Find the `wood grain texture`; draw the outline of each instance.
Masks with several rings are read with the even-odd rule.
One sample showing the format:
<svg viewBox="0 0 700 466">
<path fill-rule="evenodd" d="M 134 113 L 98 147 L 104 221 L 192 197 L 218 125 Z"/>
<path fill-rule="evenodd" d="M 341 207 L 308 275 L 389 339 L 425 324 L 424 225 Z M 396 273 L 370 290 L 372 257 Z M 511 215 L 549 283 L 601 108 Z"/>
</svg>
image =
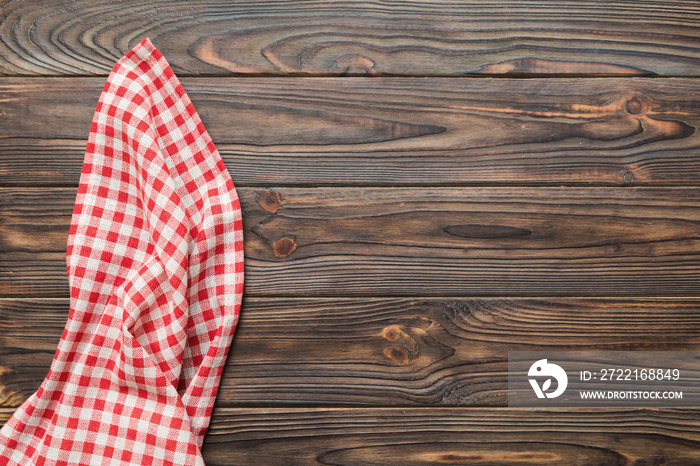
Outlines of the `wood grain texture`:
<svg viewBox="0 0 700 466">
<path fill-rule="evenodd" d="M 539 350 L 700 351 L 700 298 L 493 298 L 489 299 L 469 298 L 246 298 L 218 393 L 217 406 L 309 405 L 438 406 L 506 406 L 508 351 Z M 24 299 L 0 299 L 0 407 L 15 407 L 34 392 L 46 376 L 69 313 L 68 299 Z"/>
<path fill-rule="evenodd" d="M 219 408 L 214 411 L 202 451 L 207 465 L 246 465 L 250 464 L 287 465 L 410 465 L 465 464 L 486 466 L 543 464 L 552 465 L 667 465 L 686 466 L 700 462 L 700 439 L 697 428 L 700 418 L 700 411 L 692 409 L 634 410 L 549 410 L 543 409 L 437 408 Z M 0 409 L 0 424 L 10 417 L 12 409 Z"/>
<path fill-rule="evenodd" d="M 551 465 L 654 465 L 687 466 L 700 462 L 700 439 L 697 428 L 700 413 L 697 409 L 628 410 L 576 410 L 460 408 L 302 408 L 219 408 L 214 410 L 202 452 L 207 465 L 224 466 L 257 464 L 276 465 L 375 465 L 379 466 L 406 465 L 468 464 L 485 466 L 546 464 Z M 8 419 L 13 410 L 0 408 L 0 423 Z"/>
<path fill-rule="evenodd" d="M 178 73 L 190 75 L 207 74 L 230 75 L 422 75 L 426 76 L 495 75 L 543 76 L 560 75 L 654 75 L 697 76 L 700 71 L 700 7 L 694 1 L 575 2 L 504 1 L 496 3 L 476 1 L 442 2 L 361 2 L 357 1 L 291 2 L 155 1 L 81 1 L 67 2 L 18 0 L 3 2 L 0 13 L 0 73 L 7 75 L 76 75 L 107 74 L 113 62 L 147 35 L 170 60 Z"/>
<path fill-rule="evenodd" d="M 446 408 L 442 409 L 287 409 L 220 409 L 214 413 L 203 451 L 207 465 L 263 464 L 270 465 L 308 464 L 321 465 L 414 465 L 418 466 L 453 464 L 488 465 L 670 465 L 685 466 L 700 463 L 700 439 L 697 428 L 700 418 L 699 410 L 597 410 L 590 412 L 579 410 L 535 410 Z"/>
<path fill-rule="evenodd" d="M 698 350 L 700 345 L 700 134 L 700 5 L 693 1 L 562 1 L 506 0 L 499 2 L 220 1 L 8 0 L 0 3 L 0 297 L 0 395 L 0 425 L 36 390 L 48 371 L 68 314 L 65 250 L 69 223 L 92 115 L 106 78 L 117 59 L 148 36 L 177 72 L 230 170 L 245 209 L 246 285 L 244 305 L 204 448 L 206 464 L 322 465 L 687 465 L 700 464 L 700 409 L 505 409 L 508 350 Z"/>
<path fill-rule="evenodd" d="M 374 78 L 370 87 L 364 78 L 259 78 L 253 79 L 183 78 L 183 84 L 223 157 L 237 186 L 350 185 L 379 186 L 418 185 L 540 185 L 585 184 L 624 186 L 657 185 L 698 185 L 700 166 L 697 155 L 700 145 L 700 81 L 692 79 L 510 79 Z M 77 185 L 91 121 L 104 82 L 104 78 L 34 79 L 0 78 L 0 185 Z"/>
<path fill-rule="evenodd" d="M 548 295 L 663 295 L 696 294 L 700 289 L 700 191 L 694 188 L 520 188 L 297 188 L 238 188 L 243 212 L 246 261 L 246 294 L 252 296 L 273 295 L 344 296 L 372 295 L 411 296 L 416 294 L 489 296 Z M 66 243 L 76 188 L 4 188 L 0 190 L 0 296 L 68 296 L 65 262 Z"/>
</svg>

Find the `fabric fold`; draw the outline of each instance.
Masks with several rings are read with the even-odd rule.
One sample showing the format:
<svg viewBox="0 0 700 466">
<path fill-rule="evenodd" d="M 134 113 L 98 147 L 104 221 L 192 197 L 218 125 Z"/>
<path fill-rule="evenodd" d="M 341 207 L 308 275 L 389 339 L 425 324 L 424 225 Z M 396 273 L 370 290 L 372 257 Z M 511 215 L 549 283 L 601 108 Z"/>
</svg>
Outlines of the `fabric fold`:
<svg viewBox="0 0 700 466">
<path fill-rule="evenodd" d="M 243 289 L 243 239 L 241 210 L 234 184 L 221 157 L 186 92 L 166 60 L 147 37 L 116 62 L 101 93 L 91 126 L 68 236 L 66 261 L 70 290 L 70 314 L 48 374 L 37 391 L 26 400 L 0 430 L 0 464 L 18 465 L 153 464 L 203 465 L 201 449 L 240 312 Z"/>
</svg>

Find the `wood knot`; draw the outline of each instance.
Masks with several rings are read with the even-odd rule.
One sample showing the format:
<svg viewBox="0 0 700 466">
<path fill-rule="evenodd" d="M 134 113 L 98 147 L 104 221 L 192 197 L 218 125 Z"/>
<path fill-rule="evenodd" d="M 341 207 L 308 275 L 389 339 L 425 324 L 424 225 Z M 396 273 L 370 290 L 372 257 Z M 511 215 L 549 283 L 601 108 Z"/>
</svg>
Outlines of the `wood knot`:
<svg viewBox="0 0 700 466">
<path fill-rule="evenodd" d="M 437 459 L 442 462 L 471 462 L 482 461 L 485 459 L 483 455 L 477 454 L 470 454 L 450 453 L 438 455 Z"/>
<path fill-rule="evenodd" d="M 633 97 L 626 102 L 625 108 L 628 113 L 633 114 L 637 114 L 641 113 L 644 107 L 643 102 L 639 98 Z"/>
<path fill-rule="evenodd" d="M 392 361 L 399 365 L 407 365 L 416 361 L 420 355 L 420 351 L 419 346 L 412 336 L 405 332 L 408 328 L 398 325 L 391 325 L 383 329 L 379 335 L 398 346 L 391 346 L 383 349 L 383 354 Z"/>
<path fill-rule="evenodd" d="M 632 186 L 634 182 L 634 176 L 633 172 L 629 171 L 625 172 L 622 179 L 624 184 L 630 186 Z"/>
<path fill-rule="evenodd" d="M 469 224 L 463 225 L 450 225 L 443 228 L 445 233 L 455 236 L 469 238 L 503 238 L 510 237 L 527 236 L 533 233 L 530 229 L 504 225 L 491 225 Z"/>
<path fill-rule="evenodd" d="M 293 252 L 294 252 L 297 246 L 294 239 L 295 238 L 285 237 L 280 239 L 273 244 L 273 248 L 274 254 L 278 257 L 285 257 L 289 256 Z"/>
<path fill-rule="evenodd" d="M 396 363 L 402 365 L 408 365 L 411 361 L 410 355 L 406 349 L 398 347 L 388 347 L 383 350 L 384 355 Z"/>
<path fill-rule="evenodd" d="M 400 336 L 401 331 L 395 326 L 392 326 L 385 328 L 382 334 L 385 339 L 389 341 L 393 341 L 398 337 Z"/>
<path fill-rule="evenodd" d="M 346 74 L 348 73 L 359 74 L 373 74 L 375 65 L 375 62 L 371 59 L 362 55 L 349 53 L 338 57 L 331 66 L 331 71 L 340 71 Z"/>
<path fill-rule="evenodd" d="M 271 213 L 275 213 L 282 207 L 283 203 L 279 195 L 276 191 L 272 190 L 264 190 L 260 192 L 258 198 L 258 202 L 262 209 L 266 211 Z"/>
</svg>

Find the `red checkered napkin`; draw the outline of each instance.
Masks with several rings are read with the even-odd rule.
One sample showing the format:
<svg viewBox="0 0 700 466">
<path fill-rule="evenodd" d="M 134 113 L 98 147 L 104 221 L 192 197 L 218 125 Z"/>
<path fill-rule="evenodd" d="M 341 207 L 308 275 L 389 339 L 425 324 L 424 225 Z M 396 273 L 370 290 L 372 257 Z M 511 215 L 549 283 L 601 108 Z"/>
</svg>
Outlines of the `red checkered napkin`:
<svg viewBox="0 0 700 466">
<path fill-rule="evenodd" d="M 153 465 L 157 464 L 204 465 L 200 451 L 219 385 L 220 378 L 238 320 L 243 289 L 243 243 L 241 211 L 234 184 L 216 148 L 177 77 L 161 54 L 146 37 L 116 63 L 102 92 L 92 122 L 68 237 L 67 266 L 70 288 L 70 314 L 48 375 L 36 393 L 22 404 L 0 431 L 0 465 Z"/>
</svg>

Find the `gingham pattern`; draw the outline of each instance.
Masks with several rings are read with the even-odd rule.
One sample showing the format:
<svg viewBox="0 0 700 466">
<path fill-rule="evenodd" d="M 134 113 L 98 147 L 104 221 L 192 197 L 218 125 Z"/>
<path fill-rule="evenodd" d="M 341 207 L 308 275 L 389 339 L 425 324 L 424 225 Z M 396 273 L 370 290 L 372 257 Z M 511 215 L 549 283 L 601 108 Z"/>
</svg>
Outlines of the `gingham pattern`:
<svg viewBox="0 0 700 466">
<path fill-rule="evenodd" d="M 233 182 L 217 150 L 183 88 L 162 54 L 145 38 L 116 63 L 101 94 L 92 123 L 68 238 L 67 263 L 71 297 L 69 317 L 48 375 L 36 393 L 24 402 L 0 431 L 0 465 L 152 465 L 157 464 L 204 465 L 200 451 L 240 310 L 243 287 L 243 244 L 241 210 Z"/>
</svg>

